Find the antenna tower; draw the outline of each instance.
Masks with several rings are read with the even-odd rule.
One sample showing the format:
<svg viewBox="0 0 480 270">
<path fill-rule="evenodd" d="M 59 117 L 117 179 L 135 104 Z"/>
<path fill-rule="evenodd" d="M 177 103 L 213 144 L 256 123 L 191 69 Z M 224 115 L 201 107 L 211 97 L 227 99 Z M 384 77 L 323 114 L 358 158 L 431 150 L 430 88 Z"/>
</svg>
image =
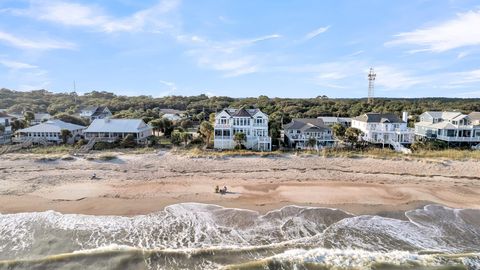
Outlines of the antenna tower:
<svg viewBox="0 0 480 270">
<path fill-rule="evenodd" d="M 368 104 L 373 104 L 374 100 L 374 82 L 376 78 L 376 74 L 374 73 L 374 69 L 372 68 L 371 67 L 368 76 L 369 83 L 368 94 Z"/>
</svg>

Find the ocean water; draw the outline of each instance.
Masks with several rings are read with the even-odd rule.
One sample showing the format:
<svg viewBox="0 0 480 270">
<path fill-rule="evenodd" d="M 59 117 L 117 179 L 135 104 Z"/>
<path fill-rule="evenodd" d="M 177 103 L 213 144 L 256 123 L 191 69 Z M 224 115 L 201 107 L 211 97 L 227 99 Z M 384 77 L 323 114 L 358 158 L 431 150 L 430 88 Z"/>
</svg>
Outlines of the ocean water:
<svg viewBox="0 0 480 270">
<path fill-rule="evenodd" d="M 480 269 L 480 210 L 464 209 L 454 209 L 436 205 L 429 205 L 421 209 L 406 212 L 404 220 L 368 215 L 358 216 L 336 209 L 288 206 L 262 215 L 254 211 L 224 208 L 219 206 L 193 203 L 170 205 L 163 211 L 146 215 L 130 217 L 63 214 L 51 211 L 43 212 L 0 215 L 0 269 L 163 269 L 321 269 L 325 270 L 402 269 L 434 270 L 447 269 Z"/>
</svg>

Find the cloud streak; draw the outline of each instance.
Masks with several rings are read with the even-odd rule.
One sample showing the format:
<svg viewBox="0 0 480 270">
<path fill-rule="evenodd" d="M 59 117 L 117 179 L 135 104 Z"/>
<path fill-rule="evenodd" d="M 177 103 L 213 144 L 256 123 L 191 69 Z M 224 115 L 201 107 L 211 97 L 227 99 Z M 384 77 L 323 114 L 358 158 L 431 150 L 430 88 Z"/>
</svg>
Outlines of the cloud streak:
<svg viewBox="0 0 480 270">
<path fill-rule="evenodd" d="M 165 14 L 177 8 L 180 4 L 180 0 L 162 0 L 152 7 L 133 13 L 132 15 L 121 18 L 116 18 L 106 13 L 99 6 L 83 4 L 75 2 L 60 0 L 40 1 L 42 0 L 32 0 L 28 9 L 7 9 L 2 12 L 7 12 L 13 15 L 29 17 L 38 20 L 45 21 L 71 27 L 85 27 L 99 31 L 108 33 L 119 32 L 154 31 L 171 27 L 163 18 Z"/>
<path fill-rule="evenodd" d="M 422 52 L 422 51 L 439 53 L 462 47 L 472 46 L 476 46 L 480 45 L 480 16 L 480 10 L 457 14 L 456 18 L 444 22 L 434 26 L 422 28 L 408 32 L 405 32 L 395 35 L 393 40 L 385 43 L 386 46 L 411 45 L 420 47 L 409 52 Z"/>
<path fill-rule="evenodd" d="M 187 51 L 187 55 L 193 57 L 197 63 L 198 66 L 202 68 L 207 68 L 223 72 L 225 77 L 235 77 L 258 72 L 261 64 L 262 58 L 256 53 L 249 51 L 248 48 L 265 41 L 281 38 L 282 36 L 278 34 L 272 34 L 249 39 L 244 39 L 220 42 L 208 40 L 208 39 L 196 36 L 181 35 L 177 37 L 177 40 L 182 43 L 193 48 Z"/>
<path fill-rule="evenodd" d="M 314 30 L 306 34 L 303 40 L 306 41 L 310 40 L 329 30 L 330 26 L 324 26 L 326 27 L 321 27 Z"/>
<path fill-rule="evenodd" d="M 42 40 L 32 40 L 16 36 L 10 33 L 5 32 L 0 30 L 0 41 L 9 45 L 15 47 L 23 49 L 49 50 L 56 49 L 73 49 L 77 46 L 70 42 L 51 40 L 46 39 Z"/>
</svg>

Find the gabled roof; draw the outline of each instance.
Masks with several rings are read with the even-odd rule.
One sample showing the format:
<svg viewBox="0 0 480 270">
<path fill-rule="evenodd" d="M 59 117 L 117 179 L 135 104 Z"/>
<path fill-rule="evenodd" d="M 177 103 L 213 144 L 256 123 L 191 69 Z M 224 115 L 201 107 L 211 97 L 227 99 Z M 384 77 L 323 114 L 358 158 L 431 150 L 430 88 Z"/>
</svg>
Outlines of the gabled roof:
<svg viewBox="0 0 480 270">
<path fill-rule="evenodd" d="M 390 113 L 383 114 L 381 113 L 365 113 L 365 114 L 355 117 L 354 119 L 359 121 L 371 123 L 405 123 L 404 121 L 394 114 Z"/>
<path fill-rule="evenodd" d="M 103 114 L 105 110 L 109 108 L 106 107 L 104 106 L 100 106 L 96 108 L 96 109 L 91 116 L 97 116 L 102 114 L 102 112 Z"/>
<path fill-rule="evenodd" d="M 259 109 L 243 109 L 245 108 L 237 109 L 228 108 L 223 110 L 231 116 L 234 117 L 252 117 L 260 111 Z"/>
<path fill-rule="evenodd" d="M 63 129 L 67 129 L 71 131 L 74 130 L 83 129 L 86 127 L 78 125 L 69 123 L 59 120 L 50 120 L 43 123 L 23 129 L 17 131 L 21 133 L 34 132 L 59 132 Z"/>
<path fill-rule="evenodd" d="M 303 131 L 312 128 L 323 130 L 328 129 L 325 125 L 322 119 L 316 118 L 294 118 L 296 119 L 292 119 L 292 121 L 284 126 L 284 129 L 288 129 L 301 130 Z"/>
<path fill-rule="evenodd" d="M 242 108 L 238 110 L 231 116 L 244 117 L 252 117 L 252 116 L 246 109 Z"/>
<path fill-rule="evenodd" d="M 463 114 L 459 112 L 452 112 L 432 111 L 426 111 L 425 114 L 427 114 L 433 117 L 434 118 L 440 118 L 446 120 L 451 120 Z"/>
<path fill-rule="evenodd" d="M 152 128 L 145 124 L 142 119 L 95 119 L 86 130 L 84 130 L 85 133 L 92 132 L 106 132 L 123 133 L 121 132 L 128 133 L 135 133 L 150 129 Z"/>
</svg>

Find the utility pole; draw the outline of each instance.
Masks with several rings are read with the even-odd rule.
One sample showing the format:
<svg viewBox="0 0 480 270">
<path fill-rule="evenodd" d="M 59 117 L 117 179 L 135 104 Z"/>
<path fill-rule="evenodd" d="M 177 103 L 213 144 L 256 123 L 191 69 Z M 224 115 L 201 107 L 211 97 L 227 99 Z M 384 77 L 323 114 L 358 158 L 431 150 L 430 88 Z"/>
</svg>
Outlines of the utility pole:
<svg viewBox="0 0 480 270">
<path fill-rule="evenodd" d="M 368 93 L 368 104 L 373 104 L 374 102 L 374 82 L 376 78 L 376 74 L 374 73 L 374 69 L 372 68 L 370 68 L 370 71 L 368 75 L 369 84 Z"/>
</svg>

